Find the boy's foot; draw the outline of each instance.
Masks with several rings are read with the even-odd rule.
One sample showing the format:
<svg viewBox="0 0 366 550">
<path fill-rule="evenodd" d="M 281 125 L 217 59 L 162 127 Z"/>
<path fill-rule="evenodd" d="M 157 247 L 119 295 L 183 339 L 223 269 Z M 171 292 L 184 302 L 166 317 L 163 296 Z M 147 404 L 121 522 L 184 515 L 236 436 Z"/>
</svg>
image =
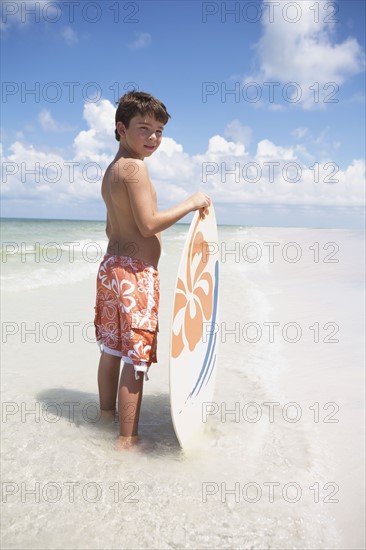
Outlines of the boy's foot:
<svg viewBox="0 0 366 550">
<path fill-rule="evenodd" d="M 138 436 L 119 436 L 116 442 L 115 448 L 119 451 L 121 450 L 125 450 L 130 448 L 138 443 Z"/>
<path fill-rule="evenodd" d="M 110 417 L 115 418 L 116 411 L 114 410 L 106 410 L 100 409 L 101 418 L 102 417 Z"/>
<path fill-rule="evenodd" d="M 118 420 L 115 415 L 115 411 L 110 410 L 100 410 L 100 415 L 98 419 L 98 424 L 100 428 L 104 429 L 114 428 Z"/>
</svg>

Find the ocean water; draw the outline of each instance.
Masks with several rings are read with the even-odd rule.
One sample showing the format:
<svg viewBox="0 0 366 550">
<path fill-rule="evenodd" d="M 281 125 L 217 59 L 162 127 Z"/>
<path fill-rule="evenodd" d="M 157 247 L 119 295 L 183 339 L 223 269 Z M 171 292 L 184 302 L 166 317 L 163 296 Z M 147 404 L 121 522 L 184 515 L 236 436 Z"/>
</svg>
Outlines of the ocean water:
<svg viewBox="0 0 366 550">
<path fill-rule="evenodd" d="M 207 429 L 198 448 L 187 455 L 179 448 L 170 419 L 168 370 L 171 305 L 177 268 L 188 226 L 178 224 L 163 233 L 163 254 L 159 265 L 162 287 L 160 315 L 159 364 L 152 367 L 144 392 L 140 424 L 141 447 L 119 454 L 113 449 L 119 426 L 98 419 L 96 375 L 98 353 L 94 342 L 77 331 L 71 342 L 63 332 L 57 341 L 43 331 L 47 324 L 90 323 L 93 319 L 93 305 L 96 272 L 107 243 L 102 222 L 3 220 L 2 227 L 3 351 L 3 442 L 3 548 L 28 548 L 277 549 L 364 548 L 363 446 L 364 264 L 364 235 L 358 230 L 301 229 L 219 226 L 220 288 L 219 361 L 215 400 L 206 407 Z M 29 328 L 39 322 L 41 338 L 22 332 L 21 322 Z"/>
<path fill-rule="evenodd" d="M 83 280 L 95 272 L 96 266 L 101 260 L 105 252 L 107 242 L 104 230 L 106 225 L 102 222 L 69 221 L 63 220 L 2 219 L 1 224 L 1 265 L 2 269 L 1 278 L 2 285 L 9 291 L 25 290 Z"/>
</svg>

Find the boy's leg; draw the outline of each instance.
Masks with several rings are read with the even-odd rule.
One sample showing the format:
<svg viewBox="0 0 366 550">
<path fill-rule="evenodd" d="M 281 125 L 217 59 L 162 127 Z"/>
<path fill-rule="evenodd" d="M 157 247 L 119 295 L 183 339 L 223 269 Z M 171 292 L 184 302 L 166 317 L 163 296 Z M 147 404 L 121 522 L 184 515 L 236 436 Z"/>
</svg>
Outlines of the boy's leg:
<svg viewBox="0 0 366 550">
<path fill-rule="evenodd" d="M 144 375 L 141 371 L 139 374 L 139 379 L 136 380 L 135 373 L 133 365 L 125 363 L 121 375 L 118 396 L 118 407 L 120 427 L 120 443 L 127 442 L 132 443 L 137 441 L 138 426 L 143 390 Z"/>
<path fill-rule="evenodd" d="M 116 404 L 121 358 L 107 353 L 103 351 L 100 359 L 98 371 L 98 382 L 100 405 L 101 415 L 115 417 Z"/>
</svg>

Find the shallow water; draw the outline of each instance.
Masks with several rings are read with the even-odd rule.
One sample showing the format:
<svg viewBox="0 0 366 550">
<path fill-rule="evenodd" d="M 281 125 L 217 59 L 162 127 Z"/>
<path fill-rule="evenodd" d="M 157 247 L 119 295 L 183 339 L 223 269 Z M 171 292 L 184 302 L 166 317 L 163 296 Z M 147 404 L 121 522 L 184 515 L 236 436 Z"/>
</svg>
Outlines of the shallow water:
<svg viewBox="0 0 366 550">
<path fill-rule="evenodd" d="M 3 347 L 3 505 L 3 548 L 178 548 L 298 549 L 362 547 L 362 522 L 342 526 L 338 512 L 349 508 L 356 518 L 364 506 L 361 494 L 344 475 L 351 467 L 358 477 L 363 463 L 352 438 L 342 467 L 337 460 L 347 433 L 362 428 L 359 420 L 364 408 L 363 398 L 342 404 L 348 414 L 336 413 L 342 424 L 314 424 L 314 401 L 319 401 L 319 413 L 324 421 L 323 403 L 345 400 L 351 390 L 356 397 L 360 382 L 360 312 L 358 306 L 348 307 L 341 320 L 347 340 L 336 347 L 317 346 L 306 337 L 295 345 L 277 337 L 269 343 L 264 323 L 296 321 L 305 328 L 307 322 L 332 320 L 344 310 L 337 294 L 347 281 L 358 305 L 362 297 L 360 261 L 349 243 L 362 242 L 358 232 L 290 231 L 270 228 L 220 228 L 221 277 L 220 324 L 219 367 L 214 401 L 207 409 L 207 429 L 196 449 L 188 454 L 180 450 L 170 418 L 168 372 L 169 331 L 173 290 L 181 246 L 187 226 L 177 227 L 164 235 L 164 252 L 160 266 L 162 286 L 158 364 L 151 368 L 150 380 L 145 386 L 140 423 L 141 446 L 119 454 L 114 448 L 118 424 L 98 419 L 96 373 L 98 353 L 95 343 L 81 334 L 80 327 L 92 321 L 96 265 L 62 264 L 71 273 L 77 271 L 76 283 L 64 278 L 46 286 L 37 285 L 39 265 L 28 264 L 32 288 L 11 287 L 3 293 L 3 321 L 15 323 L 18 333 L 8 334 Z M 318 265 L 307 260 L 297 264 L 266 261 L 264 243 L 272 240 L 280 243 L 297 240 L 305 250 L 311 242 L 336 241 L 350 253 L 340 265 Z M 68 322 L 78 323 L 73 340 L 65 329 L 56 342 L 42 335 L 42 328 L 57 321 L 63 330 Z M 254 263 L 247 254 L 256 252 L 254 247 L 244 249 L 247 242 L 259 244 L 264 258 Z M 243 325 L 254 322 L 264 330 L 257 343 L 253 326 L 243 335 Z M 70 227 L 64 236 L 77 242 L 84 230 Z M 21 321 L 29 329 L 39 322 L 41 339 L 21 329 Z M 94 241 L 103 243 L 103 224 L 94 227 Z M 12 257 L 12 277 L 24 268 Z M 239 242 L 240 258 L 226 252 Z M 325 281 L 330 273 L 337 286 L 327 288 Z M 291 402 L 301 406 L 301 418 L 294 422 L 298 409 Z M 351 359 L 352 378 L 343 357 Z M 235 331 L 235 323 L 240 323 L 240 332 Z M 330 307 L 338 303 L 339 310 Z"/>
</svg>

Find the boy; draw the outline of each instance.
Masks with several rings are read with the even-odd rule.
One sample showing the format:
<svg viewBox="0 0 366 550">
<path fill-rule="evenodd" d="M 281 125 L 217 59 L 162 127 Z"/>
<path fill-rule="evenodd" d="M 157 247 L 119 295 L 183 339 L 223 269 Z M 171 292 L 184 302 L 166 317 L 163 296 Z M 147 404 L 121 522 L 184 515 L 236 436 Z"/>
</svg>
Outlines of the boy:
<svg viewBox="0 0 366 550">
<path fill-rule="evenodd" d="M 202 217 L 211 202 L 206 194 L 197 192 L 185 201 L 164 211 L 158 211 L 155 189 L 150 181 L 144 158 L 152 155 L 161 144 L 164 126 L 170 117 L 164 104 L 148 93 L 134 91 L 126 94 L 119 100 L 115 118 L 116 123 L 115 136 L 120 145 L 117 155 L 107 169 L 102 182 L 102 194 L 107 210 L 107 222 L 106 231 L 109 241 L 106 255 L 100 265 L 97 278 L 97 292 L 95 312 L 96 339 L 102 350 L 98 371 L 98 381 L 101 415 L 115 417 L 117 389 L 120 432 L 116 449 L 128 448 L 137 443 L 137 434 L 144 379 L 151 364 L 157 362 L 156 350 L 157 344 L 159 294 L 159 278 L 157 268 L 161 250 L 160 232 L 171 226 L 190 212 L 200 209 Z M 118 389 L 121 357 L 124 361 Z"/>
</svg>

